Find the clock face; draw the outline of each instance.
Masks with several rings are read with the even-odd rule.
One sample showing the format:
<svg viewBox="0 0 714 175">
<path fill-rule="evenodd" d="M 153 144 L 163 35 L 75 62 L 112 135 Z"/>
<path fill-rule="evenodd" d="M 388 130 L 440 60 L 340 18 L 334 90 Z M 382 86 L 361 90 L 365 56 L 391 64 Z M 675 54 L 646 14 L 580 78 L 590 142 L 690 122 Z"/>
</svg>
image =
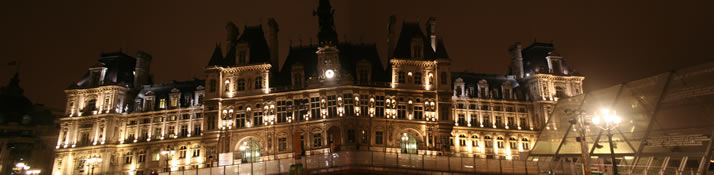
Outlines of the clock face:
<svg viewBox="0 0 714 175">
<path fill-rule="evenodd" d="M 334 71 L 331 69 L 329 69 L 325 71 L 325 74 L 326 78 L 330 79 L 334 77 L 335 75 Z"/>
</svg>

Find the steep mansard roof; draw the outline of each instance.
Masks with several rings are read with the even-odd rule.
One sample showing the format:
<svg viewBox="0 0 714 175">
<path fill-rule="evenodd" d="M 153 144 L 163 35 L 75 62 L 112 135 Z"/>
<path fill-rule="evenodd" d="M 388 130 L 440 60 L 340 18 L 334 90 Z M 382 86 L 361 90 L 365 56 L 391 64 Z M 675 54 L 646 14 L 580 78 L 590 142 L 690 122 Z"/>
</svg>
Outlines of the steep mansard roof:
<svg viewBox="0 0 714 175">
<path fill-rule="evenodd" d="M 459 72 L 452 72 L 451 74 L 452 82 L 456 82 L 457 79 L 461 78 L 464 83 L 466 88 L 472 87 L 475 91 L 474 94 L 468 94 L 468 96 L 474 98 L 478 98 L 477 94 L 479 81 L 484 80 L 487 82 L 489 91 L 495 91 L 499 94 L 495 97 L 491 97 L 491 99 L 503 99 L 503 91 L 501 87 L 507 82 L 511 84 L 512 91 L 516 98 L 516 100 L 526 100 L 525 91 L 527 89 L 521 87 L 517 80 L 512 76 L 503 75 L 483 74 L 479 73 Z"/>
<path fill-rule="evenodd" d="M 103 81 L 103 85 L 98 83 L 94 84 L 90 83 L 90 71 L 86 72 L 79 81 L 70 85 L 69 89 L 77 89 L 92 88 L 105 85 L 125 85 L 129 87 L 132 87 L 134 79 L 134 72 L 136 65 L 136 58 L 129 56 L 124 53 L 120 52 L 107 53 L 103 53 L 99 56 L 98 63 L 92 67 L 107 67 Z"/>
<path fill-rule="evenodd" d="M 169 104 L 169 97 L 173 89 L 177 89 L 180 93 L 179 98 L 179 107 L 190 107 L 192 101 L 199 100 L 193 98 L 197 90 L 201 90 L 200 88 L 205 87 L 205 80 L 195 79 L 194 80 L 184 81 L 173 81 L 169 83 L 159 84 L 145 85 L 135 98 L 135 101 L 139 100 L 143 101 L 143 98 L 147 96 L 154 96 L 153 105 L 154 109 L 143 109 L 143 111 L 153 111 L 162 110 L 159 105 L 160 101 L 159 99 L 166 99 L 166 103 Z M 136 113 L 141 111 L 132 111 L 136 108 L 133 108 L 129 110 Z M 128 104 L 134 104 L 132 101 Z"/>
<path fill-rule="evenodd" d="M 403 23 L 401 31 L 396 45 L 394 49 L 394 57 L 403 59 L 412 58 L 412 49 L 411 44 L 413 39 L 421 38 L 423 46 L 423 59 L 428 60 L 432 60 L 436 59 L 436 55 L 432 49 L 431 50 L 430 40 L 421 30 L 419 24 L 415 23 Z M 446 55 L 445 52 L 444 50 L 444 55 Z"/>
<path fill-rule="evenodd" d="M 238 54 L 237 47 L 242 44 L 247 44 L 249 48 L 249 60 L 248 64 L 270 63 L 270 50 L 267 42 L 265 36 L 262 25 L 256 26 L 245 26 L 243 34 L 239 38 L 236 42 L 229 43 L 225 57 L 222 54 L 222 49 L 217 45 L 209 61 L 208 66 L 235 66 Z"/>
<path fill-rule="evenodd" d="M 545 43 L 535 42 L 523 50 L 522 49 L 524 72 L 532 74 L 537 73 L 549 73 L 557 75 L 579 75 L 574 70 L 567 66 L 566 61 L 562 58 L 562 71 L 558 72 L 549 72 L 548 67 L 548 62 L 546 58 L 548 56 L 560 56 L 555 50 L 554 43 Z"/>
<path fill-rule="evenodd" d="M 374 82 L 383 82 L 387 81 L 386 74 L 379 57 L 376 46 L 373 44 L 361 44 L 341 43 L 336 46 L 339 51 L 340 64 L 342 65 L 342 71 L 347 71 L 356 81 L 356 66 L 359 61 L 364 60 L 368 61 L 371 66 L 372 75 L 371 80 Z M 276 83 L 288 83 L 279 85 L 290 85 L 291 79 L 291 73 L 293 65 L 301 64 L 304 69 L 304 74 L 306 81 L 310 77 L 316 78 L 317 64 L 317 46 L 308 46 L 304 47 L 294 47 L 290 49 L 290 51 L 282 68 L 277 79 Z"/>
</svg>

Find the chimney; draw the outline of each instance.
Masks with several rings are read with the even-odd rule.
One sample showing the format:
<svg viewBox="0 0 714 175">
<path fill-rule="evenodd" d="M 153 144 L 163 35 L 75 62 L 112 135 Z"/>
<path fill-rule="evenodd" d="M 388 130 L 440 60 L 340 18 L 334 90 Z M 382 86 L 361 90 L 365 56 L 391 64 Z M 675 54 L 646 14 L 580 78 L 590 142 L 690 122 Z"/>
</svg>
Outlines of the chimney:
<svg viewBox="0 0 714 175">
<path fill-rule="evenodd" d="M 426 29 L 427 35 L 430 39 L 429 41 L 433 51 L 436 51 L 437 40 L 436 33 L 436 18 L 434 17 L 429 17 L 426 23 Z"/>
<path fill-rule="evenodd" d="M 516 42 L 509 50 L 510 54 L 512 58 L 511 63 L 511 73 L 519 78 L 524 78 L 524 71 L 523 62 L 522 51 L 522 47 L 520 42 Z"/>
<path fill-rule="evenodd" d="M 388 25 L 388 36 L 387 41 L 388 47 L 387 51 L 388 51 L 387 57 L 388 56 L 387 60 L 391 59 L 393 56 L 394 48 L 397 41 L 396 40 L 396 20 L 397 20 L 395 15 L 391 15 L 389 18 Z"/>
<path fill-rule="evenodd" d="M 272 65 L 272 69 L 271 72 L 274 73 L 278 72 L 280 64 L 279 55 L 279 42 L 278 38 L 279 26 L 275 19 L 273 18 L 269 18 L 268 20 L 266 37 L 269 46 L 270 54 L 270 60 Z"/>
<path fill-rule="evenodd" d="M 142 51 L 138 51 L 136 55 L 136 63 L 134 73 L 133 72 L 134 78 L 134 88 L 139 89 L 140 89 L 145 85 L 149 83 L 149 76 L 151 60 L 152 60 L 152 56 L 151 55 L 147 53 Z"/>
</svg>

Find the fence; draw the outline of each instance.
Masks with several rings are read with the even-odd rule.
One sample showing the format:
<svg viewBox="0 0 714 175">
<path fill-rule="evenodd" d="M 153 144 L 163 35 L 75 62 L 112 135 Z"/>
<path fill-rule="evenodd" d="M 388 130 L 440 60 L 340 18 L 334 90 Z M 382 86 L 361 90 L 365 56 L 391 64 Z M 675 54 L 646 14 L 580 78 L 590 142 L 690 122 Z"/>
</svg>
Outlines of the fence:
<svg viewBox="0 0 714 175">
<path fill-rule="evenodd" d="M 548 165 L 540 165 L 534 161 L 495 159 L 485 159 L 473 157 L 436 156 L 428 155 L 406 154 L 379 152 L 362 152 L 347 151 L 339 152 L 304 156 L 300 159 L 289 158 L 263 161 L 252 163 L 242 163 L 234 165 L 195 169 L 180 171 L 172 171 L 170 175 L 212 175 L 265 174 L 285 174 L 290 172 L 290 165 L 301 163 L 305 169 L 311 172 L 324 173 L 346 170 L 375 171 L 403 172 L 414 173 L 446 172 L 463 173 L 469 174 L 476 173 L 528 174 L 537 174 L 543 170 Z M 168 175 L 168 172 L 164 172 L 159 175 Z"/>
</svg>

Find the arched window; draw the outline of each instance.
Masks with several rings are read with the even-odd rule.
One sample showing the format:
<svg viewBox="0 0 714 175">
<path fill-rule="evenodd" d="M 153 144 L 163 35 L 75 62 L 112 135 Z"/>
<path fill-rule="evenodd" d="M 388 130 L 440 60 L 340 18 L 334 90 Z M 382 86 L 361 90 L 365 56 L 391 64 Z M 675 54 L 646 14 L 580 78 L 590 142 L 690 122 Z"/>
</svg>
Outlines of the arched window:
<svg viewBox="0 0 714 175">
<path fill-rule="evenodd" d="M 257 142 L 253 141 L 244 141 L 242 145 L 238 148 L 241 152 L 242 160 L 243 163 L 247 163 L 254 162 L 258 161 L 260 157 L 260 146 Z"/>
</svg>

